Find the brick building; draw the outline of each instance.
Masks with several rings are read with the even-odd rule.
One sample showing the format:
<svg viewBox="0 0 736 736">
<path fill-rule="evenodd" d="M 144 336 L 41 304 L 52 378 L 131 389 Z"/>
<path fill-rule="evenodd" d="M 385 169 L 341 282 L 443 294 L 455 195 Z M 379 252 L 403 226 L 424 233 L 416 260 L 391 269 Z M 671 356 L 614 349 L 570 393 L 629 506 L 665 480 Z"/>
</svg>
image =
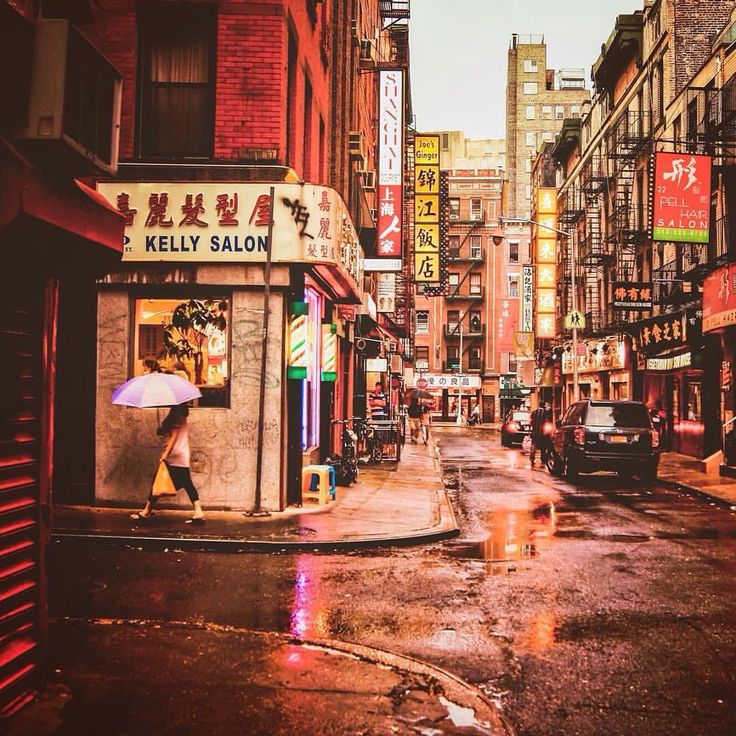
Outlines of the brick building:
<svg viewBox="0 0 736 736">
<path fill-rule="evenodd" d="M 503 172 L 482 168 L 453 168 L 449 147 L 441 155 L 450 167 L 447 171 L 449 199 L 449 221 L 446 244 L 448 256 L 448 292 L 446 296 L 429 297 L 417 295 L 415 301 L 415 372 L 451 376 L 459 370 L 468 377 L 468 386 L 462 392 L 462 402 L 468 416 L 475 401 L 480 401 L 485 421 L 494 421 L 503 408 L 500 399 L 500 376 L 516 372 L 513 341 L 519 310 L 518 304 L 520 272 L 519 264 L 527 257 L 520 239 L 512 239 L 495 246 L 493 237 L 499 233 L 499 220 L 504 208 L 505 184 Z M 458 408 L 458 389 L 437 390 L 435 409 L 446 419 L 451 418 Z M 458 137 L 464 144 L 454 148 L 459 163 L 480 164 L 487 162 L 489 145 L 475 146 L 482 153 L 478 159 L 468 156 L 464 138 Z M 440 132 L 440 142 L 445 134 Z"/>
<path fill-rule="evenodd" d="M 666 0 L 645 3 L 643 9 L 620 17 L 591 70 L 596 93 L 581 123 L 567 120 L 551 152 L 560 167 L 559 225 L 571 232 L 577 246 L 577 263 L 573 263 L 571 247 L 559 247 L 558 280 L 558 338 L 563 386 L 560 402 L 565 407 L 573 397 L 572 360 L 578 360 L 580 395 L 604 398 L 636 398 L 658 407 L 664 417 L 664 446 L 698 457 L 707 457 L 721 444 L 718 429 L 721 398 L 706 386 L 718 386 L 721 355 L 718 340 L 701 332 L 702 280 L 719 258 L 726 258 L 726 211 L 721 203 L 727 199 L 730 162 L 721 157 L 716 160 L 716 190 L 722 193 L 712 199 L 709 243 L 671 242 L 659 236 L 655 241 L 651 225 L 652 155 L 657 152 L 722 155 L 718 139 L 727 123 L 723 118 L 728 107 L 720 105 L 727 78 L 723 76 L 730 36 L 722 31 L 730 19 L 734 3 Z M 577 301 L 586 317 L 587 334 L 578 356 L 572 357 L 561 319 L 571 303 L 572 269 L 576 269 Z M 626 283 L 647 285 L 653 307 L 629 309 L 616 302 L 616 289 Z M 642 344 L 659 320 L 669 325 L 667 334 L 688 337 L 650 350 Z"/>
</svg>

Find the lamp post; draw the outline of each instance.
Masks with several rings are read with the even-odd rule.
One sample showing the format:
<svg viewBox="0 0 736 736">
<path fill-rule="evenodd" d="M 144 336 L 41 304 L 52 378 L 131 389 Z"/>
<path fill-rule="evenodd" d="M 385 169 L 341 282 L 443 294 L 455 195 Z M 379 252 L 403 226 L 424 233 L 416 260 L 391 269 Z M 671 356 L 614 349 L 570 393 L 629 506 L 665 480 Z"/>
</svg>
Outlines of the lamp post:
<svg viewBox="0 0 736 736">
<path fill-rule="evenodd" d="M 463 321 L 465 314 L 464 312 L 459 315 L 459 352 L 458 375 L 459 382 L 458 389 L 458 404 L 456 422 L 456 426 L 462 426 L 462 373 L 463 351 Z"/>
<path fill-rule="evenodd" d="M 571 250 L 571 287 L 572 293 L 571 304 L 573 313 L 578 312 L 577 293 L 577 246 L 573 231 L 567 231 L 546 225 L 530 218 L 521 218 L 499 217 L 500 224 L 531 224 L 557 233 L 570 240 Z M 579 383 L 577 354 L 578 328 L 574 321 L 572 327 L 573 400 L 577 401 L 579 397 Z M 495 245 L 499 245 L 504 236 L 497 235 L 492 238 Z"/>
</svg>

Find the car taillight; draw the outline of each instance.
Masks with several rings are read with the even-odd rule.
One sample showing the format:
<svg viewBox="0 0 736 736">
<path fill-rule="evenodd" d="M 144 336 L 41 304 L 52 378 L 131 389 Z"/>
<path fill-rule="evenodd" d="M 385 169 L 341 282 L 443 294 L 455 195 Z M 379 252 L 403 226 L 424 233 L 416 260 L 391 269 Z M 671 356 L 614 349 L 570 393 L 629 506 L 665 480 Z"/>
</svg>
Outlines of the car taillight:
<svg viewBox="0 0 736 736">
<path fill-rule="evenodd" d="M 507 430 L 511 432 L 517 432 L 519 429 L 519 425 L 517 422 L 511 421 L 507 426 Z"/>
<path fill-rule="evenodd" d="M 585 444 L 585 427 L 576 427 L 573 432 L 573 439 L 576 444 L 583 445 Z"/>
<path fill-rule="evenodd" d="M 550 422 L 545 422 L 542 427 L 542 434 L 546 435 L 550 435 L 553 433 L 554 425 Z"/>
<path fill-rule="evenodd" d="M 659 447 L 660 443 L 660 438 L 659 433 L 655 430 L 653 430 L 651 434 L 651 444 L 652 448 L 654 448 Z"/>
</svg>

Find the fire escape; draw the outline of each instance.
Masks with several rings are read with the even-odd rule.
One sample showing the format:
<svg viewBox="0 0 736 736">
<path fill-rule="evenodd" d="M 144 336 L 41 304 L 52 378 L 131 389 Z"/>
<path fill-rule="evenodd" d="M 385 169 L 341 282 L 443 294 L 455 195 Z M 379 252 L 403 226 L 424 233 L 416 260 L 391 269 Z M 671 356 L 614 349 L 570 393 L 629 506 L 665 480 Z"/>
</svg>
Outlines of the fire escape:
<svg viewBox="0 0 736 736">
<path fill-rule="evenodd" d="M 592 334 L 604 330 L 605 310 L 601 297 L 601 289 L 604 283 L 605 268 L 612 263 L 612 256 L 604 244 L 602 236 L 602 210 L 610 182 L 605 166 L 605 159 L 598 153 L 594 153 L 589 159 L 581 172 L 580 187 L 580 200 L 579 204 L 583 211 L 584 225 L 578 252 L 579 260 L 584 272 L 586 323 L 586 331 Z"/>
<path fill-rule="evenodd" d="M 607 225 L 607 238 L 613 249 L 613 281 L 637 281 L 637 257 L 640 247 L 647 241 L 647 216 L 644 209 L 642 158 L 646 167 L 651 143 L 651 116 L 649 111 L 623 111 L 609 132 L 608 143 L 612 174 L 611 185 L 610 215 Z M 608 310 L 607 326 L 615 326 L 621 322 L 628 322 L 628 313 Z"/>
</svg>

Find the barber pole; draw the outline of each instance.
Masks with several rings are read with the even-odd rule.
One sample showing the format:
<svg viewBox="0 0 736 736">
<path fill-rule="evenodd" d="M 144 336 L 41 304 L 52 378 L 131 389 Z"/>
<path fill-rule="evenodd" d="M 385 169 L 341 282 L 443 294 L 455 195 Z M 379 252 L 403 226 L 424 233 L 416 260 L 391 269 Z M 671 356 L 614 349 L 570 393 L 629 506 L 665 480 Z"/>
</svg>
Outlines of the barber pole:
<svg viewBox="0 0 736 736">
<path fill-rule="evenodd" d="M 306 303 L 296 301 L 292 306 L 295 313 L 291 315 L 289 327 L 289 359 L 287 373 L 288 378 L 302 380 L 307 378 L 308 366 L 307 352 L 308 346 L 308 317 L 302 305 L 306 308 Z"/>
<path fill-rule="evenodd" d="M 337 377 L 337 346 L 336 325 L 333 323 L 322 325 L 322 365 L 321 380 L 326 382 L 335 381 Z"/>
</svg>

